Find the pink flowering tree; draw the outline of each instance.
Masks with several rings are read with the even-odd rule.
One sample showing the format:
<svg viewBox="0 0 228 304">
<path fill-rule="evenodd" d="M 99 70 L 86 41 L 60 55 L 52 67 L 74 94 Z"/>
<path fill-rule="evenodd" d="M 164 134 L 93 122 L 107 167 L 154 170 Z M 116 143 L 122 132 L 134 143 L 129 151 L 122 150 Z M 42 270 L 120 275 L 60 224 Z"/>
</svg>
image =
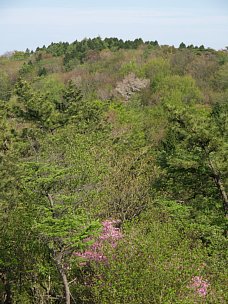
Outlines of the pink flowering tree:
<svg viewBox="0 0 228 304">
<path fill-rule="evenodd" d="M 95 262 L 107 261 L 107 257 L 105 256 L 103 251 L 104 247 L 104 245 L 108 243 L 109 244 L 114 248 L 117 246 L 118 240 L 122 238 L 122 234 L 120 228 L 116 227 L 120 222 L 117 220 L 107 220 L 102 222 L 102 230 L 100 235 L 94 243 L 88 247 L 86 251 L 82 252 L 75 252 L 74 255 L 83 258 L 87 261 L 97 261 Z M 92 238 L 87 238 L 85 241 L 89 242 Z"/>
</svg>

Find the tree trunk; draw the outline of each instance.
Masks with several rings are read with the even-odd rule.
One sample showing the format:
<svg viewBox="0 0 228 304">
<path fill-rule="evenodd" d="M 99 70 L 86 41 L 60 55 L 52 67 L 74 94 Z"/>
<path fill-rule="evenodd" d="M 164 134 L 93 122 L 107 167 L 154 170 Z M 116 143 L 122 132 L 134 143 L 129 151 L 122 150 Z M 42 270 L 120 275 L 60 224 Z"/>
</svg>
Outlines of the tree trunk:
<svg viewBox="0 0 228 304">
<path fill-rule="evenodd" d="M 61 251 L 59 252 L 52 252 L 55 263 L 58 271 L 61 277 L 64 287 L 65 298 L 65 302 L 66 304 L 70 304 L 70 291 L 66 273 L 62 263 L 62 261 L 64 253 Z M 54 202 L 52 196 L 48 193 L 47 192 L 48 201 L 49 199 L 52 215 L 52 217 L 55 218 L 54 207 Z"/>
<path fill-rule="evenodd" d="M 5 274 L 4 273 L 1 277 L 4 287 L 5 291 L 4 302 L 2 303 L 7 304 L 12 304 L 12 298 L 11 287 L 9 282 Z"/>
<path fill-rule="evenodd" d="M 226 217 L 228 217 L 228 198 L 225 189 L 224 185 L 223 185 L 221 177 L 218 171 L 209 156 L 209 164 L 213 174 L 213 178 L 216 185 L 221 195 L 223 202 L 223 206 L 224 212 Z"/>
<path fill-rule="evenodd" d="M 70 291 L 68 282 L 66 274 L 63 268 L 61 268 L 63 267 L 59 268 L 59 272 L 61 276 L 64 286 L 65 296 L 66 304 L 70 304 Z"/>
<path fill-rule="evenodd" d="M 63 267 L 62 263 L 62 259 L 63 253 L 61 252 L 59 253 L 58 253 L 54 256 L 54 260 L 56 264 L 57 268 L 62 280 L 64 287 L 65 298 L 65 302 L 66 304 L 70 304 L 70 292 L 69 285 L 66 273 Z"/>
<path fill-rule="evenodd" d="M 4 304 L 12 304 L 12 296 L 10 284 L 7 282 L 5 285 L 6 298 L 5 299 Z"/>
</svg>

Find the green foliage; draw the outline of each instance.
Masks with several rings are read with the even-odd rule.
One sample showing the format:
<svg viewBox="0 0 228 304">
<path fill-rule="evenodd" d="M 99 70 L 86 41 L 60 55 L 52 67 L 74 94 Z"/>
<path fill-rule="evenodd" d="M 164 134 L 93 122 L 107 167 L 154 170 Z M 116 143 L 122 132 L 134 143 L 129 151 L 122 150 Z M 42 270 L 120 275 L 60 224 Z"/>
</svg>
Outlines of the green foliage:
<svg viewBox="0 0 228 304">
<path fill-rule="evenodd" d="M 32 62 L 30 61 L 32 60 L 28 61 L 28 63 L 23 63 L 23 64 L 19 71 L 20 76 L 23 76 L 30 73 L 34 70 L 34 66 Z"/>
<path fill-rule="evenodd" d="M 106 105 L 96 100 L 85 100 L 80 89 L 71 81 L 70 81 L 63 92 L 62 98 L 60 102 L 56 104 L 57 110 L 62 114 L 60 120 L 62 124 L 69 121 L 78 124 L 79 129 L 83 130 L 92 125 L 93 127 L 98 124 L 101 119 L 103 110 Z"/>
<path fill-rule="evenodd" d="M 131 61 L 123 65 L 122 66 L 120 72 L 121 76 L 125 76 L 131 73 L 133 73 L 138 76 L 141 76 L 140 69 L 136 63 L 137 62 Z"/>
<path fill-rule="evenodd" d="M 225 63 L 219 70 L 216 76 L 216 83 L 218 87 L 218 88 L 223 89 L 228 89 L 228 63 Z"/>
<path fill-rule="evenodd" d="M 9 77 L 6 72 L 2 71 L 0 73 L 0 100 L 5 100 L 5 101 L 9 100 L 9 98 L 11 94 L 11 90 L 10 81 Z"/>
<path fill-rule="evenodd" d="M 178 200 L 180 204 L 189 205 L 192 207 L 191 216 L 194 218 L 195 224 L 202 238 L 206 243 L 223 242 L 223 234 L 226 229 L 226 221 L 224 217 L 227 213 L 227 208 L 224 195 L 222 193 L 222 184 L 227 185 L 227 172 L 226 168 L 227 150 L 227 146 L 225 140 L 227 131 L 220 127 L 216 121 L 214 112 L 203 106 L 182 107 L 182 109 L 169 106 L 169 116 L 170 122 L 165 140 L 160 153 L 158 157 L 160 165 L 164 170 L 161 176 L 157 182 L 157 185 L 160 189 L 163 196 Z"/>
<path fill-rule="evenodd" d="M 201 303 L 202 299 L 193 293 L 190 287 L 192 276 L 199 275 L 207 276 L 210 269 L 204 269 L 202 265 L 204 264 L 206 256 L 201 247 L 200 242 L 192 242 L 181 237 L 181 233 L 173 226 L 171 221 L 167 218 L 161 222 L 158 210 L 155 209 L 142 215 L 139 221 L 134 222 L 125 227 L 124 239 L 115 250 L 110 251 L 109 259 L 107 264 L 92 265 L 96 274 L 93 281 L 85 276 L 85 282 L 91 282 L 89 286 L 92 290 L 95 303 L 197 303 Z M 212 303 L 216 303 L 216 299 L 212 300 L 214 296 L 212 292 L 208 297 Z M 220 300 L 224 303 L 225 299 L 222 295 L 223 300 Z M 220 292 L 219 287 L 215 292 Z M 222 275 L 218 280 L 222 281 Z"/>
<path fill-rule="evenodd" d="M 60 56 L 64 54 L 66 50 L 69 45 L 69 43 L 65 42 L 60 42 L 58 43 L 52 43 L 46 48 L 44 48 L 48 51 L 47 52 L 51 53 L 55 56 Z"/>
<path fill-rule="evenodd" d="M 62 82 L 58 80 L 56 76 L 51 74 L 45 77 L 43 77 L 36 79 L 36 81 L 32 83 L 32 87 L 37 91 L 39 92 L 42 91 L 42 92 L 47 98 L 49 100 L 53 103 L 56 104 L 62 97 L 62 93 L 65 87 L 63 83 Z"/>
<path fill-rule="evenodd" d="M 17 116 L 27 121 L 36 123 L 39 127 L 44 128 L 52 128 L 55 120 L 54 105 L 46 99 L 45 95 L 35 92 L 29 84 L 25 81 L 19 80 L 16 86 L 17 102 L 13 107 L 13 110 L 16 115 Z"/>
<path fill-rule="evenodd" d="M 178 104 L 187 103 L 185 104 L 199 102 L 202 100 L 202 95 L 200 91 L 196 85 L 195 81 L 192 77 L 186 76 L 183 77 L 179 76 L 167 76 L 169 77 L 164 77 L 159 83 L 156 89 L 158 93 L 159 92 L 161 100 L 165 102 L 165 103 Z"/>
<path fill-rule="evenodd" d="M 152 88 L 156 88 L 157 85 L 163 78 L 168 76 L 169 74 L 170 76 L 170 65 L 168 61 L 162 58 L 156 58 L 146 63 L 143 68 L 145 76 L 150 79 Z"/>
<path fill-rule="evenodd" d="M 16 103 L 12 104 L 12 113 L 22 120 L 34 123 L 41 129 L 51 130 L 70 122 L 74 122 L 83 130 L 88 128 L 92 124 L 98 124 L 101 119 L 103 110 L 105 105 L 104 105 L 98 101 L 88 101 L 84 100 L 80 89 L 79 89 L 71 82 L 62 90 L 62 86 L 58 86 L 50 88 L 50 84 L 45 81 L 46 92 L 40 93 L 34 90 L 29 83 L 21 79 L 16 83 L 16 92 L 17 96 Z"/>
<path fill-rule="evenodd" d="M 186 48 L 186 45 L 182 42 L 179 46 L 180 49 L 182 49 Z"/>
<path fill-rule="evenodd" d="M 12 59 L 16 61 L 18 61 L 26 59 L 29 55 L 27 52 L 19 51 L 14 51 L 12 55 Z"/>
<path fill-rule="evenodd" d="M 45 67 L 40 67 L 37 74 L 39 75 L 37 76 L 41 76 L 39 77 L 47 75 L 47 71 Z"/>
</svg>

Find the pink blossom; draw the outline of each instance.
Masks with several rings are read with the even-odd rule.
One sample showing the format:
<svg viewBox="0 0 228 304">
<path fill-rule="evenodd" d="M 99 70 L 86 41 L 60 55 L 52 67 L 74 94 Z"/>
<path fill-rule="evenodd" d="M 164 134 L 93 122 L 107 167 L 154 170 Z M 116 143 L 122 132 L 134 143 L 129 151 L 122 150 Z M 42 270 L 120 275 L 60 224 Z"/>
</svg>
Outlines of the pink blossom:
<svg viewBox="0 0 228 304">
<path fill-rule="evenodd" d="M 107 257 L 104 255 L 102 251 L 104 243 L 106 242 L 108 243 L 114 248 L 117 246 L 118 240 L 122 238 L 122 234 L 120 230 L 121 229 L 116 227 L 113 225 L 117 225 L 120 221 L 112 220 L 107 220 L 103 222 L 102 223 L 102 227 L 103 226 L 101 234 L 95 242 L 90 246 L 89 245 L 89 249 L 81 253 L 79 252 L 75 252 L 75 255 L 86 259 L 89 260 L 98 261 L 96 262 L 103 261 L 107 261 Z M 91 240 L 90 237 L 87 241 Z"/>
<path fill-rule="evenodd" d="M 202 276 L 195 276 L 192 278 L 191 285 L 190 287 L 194 289 L 196 293 L 197 293 L 201 296 L 205 297 L 207 294 L 208 290 L 207 290 L 210 284 L 205 280 L 203 280 Z"/>
</svg>

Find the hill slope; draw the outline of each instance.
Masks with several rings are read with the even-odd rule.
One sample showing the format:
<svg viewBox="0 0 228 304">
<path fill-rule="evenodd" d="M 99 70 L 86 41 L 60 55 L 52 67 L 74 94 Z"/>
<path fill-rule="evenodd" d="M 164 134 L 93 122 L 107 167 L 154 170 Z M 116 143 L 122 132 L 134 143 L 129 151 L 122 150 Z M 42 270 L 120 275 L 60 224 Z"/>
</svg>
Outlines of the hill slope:
<svg viewBox="0 0 228 304">
<path fill-rule="evenodd" d="M 36 52 L 14 52 L 10 57 L 0 57 L 0 161 L 1 224 L 0 259 L 1 271 L 0 294 L 2 303 L 195 303 L 227 303 L 227 209 L 227 144 L 228 52 L 182 45 L 178 49 L 168 46 L 159 46 L 157 42 L 144 42 L 140 39 L 125 42 L 116 38 L 107 38 L 103 40 L 98 37 L 72 43 L 53 43 L 47 47 L 37 48 Z"/>
</svg>

